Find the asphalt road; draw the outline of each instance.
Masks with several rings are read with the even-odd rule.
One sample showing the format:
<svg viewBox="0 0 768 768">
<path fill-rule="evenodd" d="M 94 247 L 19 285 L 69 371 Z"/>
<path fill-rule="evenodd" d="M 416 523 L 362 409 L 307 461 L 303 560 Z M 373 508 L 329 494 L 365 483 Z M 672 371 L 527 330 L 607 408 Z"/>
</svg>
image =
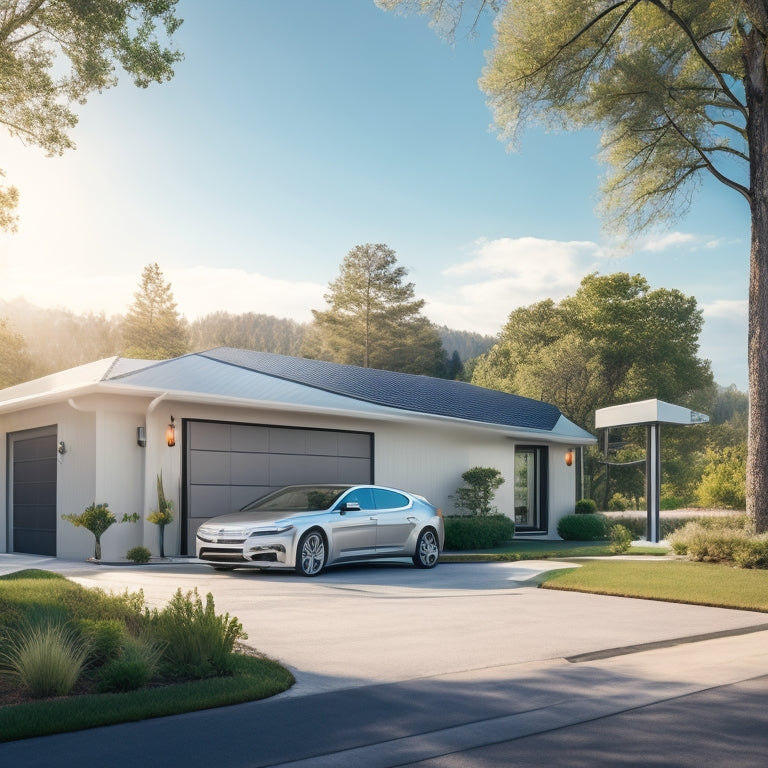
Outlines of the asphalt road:
<svg viewBox="0 0 768 768">
<path fill-rule="evenodd" d="M 266 701 L 166 718 L 0 745 L 0 766 L 22 767 L 83 765 L 96 761 L 112 768 L 167 766 L 301 766 L 305 768 L 424 766 L 447 768 L 457 766 L 762 766 L 768 765 L 768 618 L 763 614 L 534 589 L 527 580 L 553 563 L 442 564 L 431 572 L 391 565 L 335 569 L 313 580 L 287 574 L 217 573 L 195 563 L 113 568 L 55 561 L 48 565 L 85 584 L 117 590 L 142 588 L 150 601 L 162 603 L 178 588 L 213 593 L 217 609 L 238 616 L 249 633 L 249 644 L 289 665 L 298 679 L 292 690 Z M 0 573 L 20 564 L 12 563 L 0 555 Z"/>
</svg>

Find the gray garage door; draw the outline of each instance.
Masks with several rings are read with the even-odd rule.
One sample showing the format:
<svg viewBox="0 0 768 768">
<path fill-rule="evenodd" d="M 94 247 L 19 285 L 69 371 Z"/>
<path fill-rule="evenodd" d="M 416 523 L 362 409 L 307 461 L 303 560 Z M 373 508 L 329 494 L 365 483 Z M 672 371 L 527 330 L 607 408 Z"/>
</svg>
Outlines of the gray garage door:
<svg viewBox="0 0 768 768">
<path fill-rule="evenodd" d="M 184 530 L 186 536 L 182 546 L 188 554 L 193 554 L 195 531 L 206 518 L 236 510 L 252 500 L 284 485 L 311 483 L 368 483 L 373 481 L 373 435 L 369 433 L 186 420 L 184 424 L 185 472 L 185 498 L 183 502 Z"/>
<path fill-rule="evenodd" d="M 57 438 L 56 427 L 40 431 L 11 435 L 9 440 L 10 482 L 10 502 L 12 518 L 12 548 L 14 552 L 56 556 L 57 498 Z"/>
</svg>

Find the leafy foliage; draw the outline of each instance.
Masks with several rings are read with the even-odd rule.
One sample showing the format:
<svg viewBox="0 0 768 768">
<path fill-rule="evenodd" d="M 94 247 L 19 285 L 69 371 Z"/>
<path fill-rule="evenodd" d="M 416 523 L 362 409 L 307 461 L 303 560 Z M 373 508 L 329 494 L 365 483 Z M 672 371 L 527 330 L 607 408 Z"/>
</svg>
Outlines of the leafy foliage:
<svg viewBox="0 0 768 768">
<path fill-rule="evenodd" d="M 575 514 L 593 514 L 597 512 L 597 503 L 592 499 L 581 499 L 575 502 Z"/>
<path fill-rule="evenodd" d="M 472 515 L 489 515 L 497 511 L 492 503 L 496 491 L 505 481 L 500 471 L 494 468 L 482 467 L 475 467 L 463 472 L 462 477 L 466 485 L 457 489 L 455 493 L 455 505 L 457 509 L 465 511 Z"/>
<path fill-rule="evenodd" d="M 144 564 L 149 562 L 151 558 L 151 553 L 149 549 L 143 546 L 135 546 L 128 550 L 126 556 L 128 560 L 138 564 Z"/>
<path fill-rule="evenodd" d="M 496 345 L 478 363 L 473 376 L 473 383 L 550 402 L 558 406 L 567 417 L 587 429 L 594 428 L 594 410 L 605 406 L 653 397 L 676 402 L 685 394 L 711 385 L 712 378 L 708 363 L 696 357 L 703 320 L 695 299 L 676 290 L 652 289 L 642 276 L 616 273 L 605 277 L 592 273 L 583 279 L 577 292 L 558 304 L 548 300 L 512 311 Z"/>
<path fill-rule="evenodd" d="M 726 447 L 721 450 L 708 449 L 706 453 L 706 461 L 700 485 L 697 490 L 697 496 L 700 506 L 733 509 L 746 509 L 745 487 L 746 467 L 746 445 Z"/>
<path fill-rule="evenodd" d="M 138 87 L 147 87 L 150 83 L 168 81 L 173 75 L 173 65 L 182 58 L 178 51 L 162 45 L 158 38 L 158 26 L 169 39 L 182 23 L 174 14 L 176 0 L 111 0 L 107 2 L 89 2 L 82 0 L 23 0 L 4 4 L 0 29 L 0 122 L 10 134 L 53 155 L 75 146 L 69 135 L 78 119 L 70 105 L 84 102 L 90 94 L 114 86 L 117 82 L 114 65 L 118 63 Z M 15 187 L 0 187 L 0 229 L 13 230 L 18 193 Z"/>
</svg>

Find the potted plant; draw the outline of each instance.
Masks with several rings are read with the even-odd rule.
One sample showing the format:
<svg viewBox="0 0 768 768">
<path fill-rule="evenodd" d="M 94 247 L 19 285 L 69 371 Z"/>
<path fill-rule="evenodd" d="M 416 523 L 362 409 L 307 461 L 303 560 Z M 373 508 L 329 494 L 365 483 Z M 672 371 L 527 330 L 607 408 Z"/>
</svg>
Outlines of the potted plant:
<svg viewBox="0 0 768 768">
<path fill-rule="evenodd" d="M 66 520 L 78 527 L 83 527 L 90 531 L 95 536 L 95 543 L 94 560 L 101 560 L 101 537 L 117 520 L 114 513 L 108 509 L 108 503 L 97 504 L 94 502 L 78 515 L 73 513 L 62 515 L 62 519 Z M 125 514 L 120 522 L 136 522 L 139 518 L 137 513 Z"/>
<path fill-rule="evenodd" d="M 165 557 L 164 550 L 164 532 L 165 526 L 173 522 L 172 501 L 165 497 L 161 472 L 157 477 L 158 508 L 150 513 L 147 517 L 148 521 L 159 526 L 159 551 L 160 557 Z"/>
</svg>

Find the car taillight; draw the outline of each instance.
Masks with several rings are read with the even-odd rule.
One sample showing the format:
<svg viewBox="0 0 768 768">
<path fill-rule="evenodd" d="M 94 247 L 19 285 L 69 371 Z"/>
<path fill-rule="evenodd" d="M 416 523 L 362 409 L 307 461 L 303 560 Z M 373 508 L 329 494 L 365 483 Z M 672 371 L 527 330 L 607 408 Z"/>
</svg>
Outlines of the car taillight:
<svg viewBox="0 0 768 768">
<path fill-rule="evenodd" d="M 438 516 L 442 518 L 443 516 L 443 514 L 441 508 L 437 508 L 436 513 Z"/>
</svg>

